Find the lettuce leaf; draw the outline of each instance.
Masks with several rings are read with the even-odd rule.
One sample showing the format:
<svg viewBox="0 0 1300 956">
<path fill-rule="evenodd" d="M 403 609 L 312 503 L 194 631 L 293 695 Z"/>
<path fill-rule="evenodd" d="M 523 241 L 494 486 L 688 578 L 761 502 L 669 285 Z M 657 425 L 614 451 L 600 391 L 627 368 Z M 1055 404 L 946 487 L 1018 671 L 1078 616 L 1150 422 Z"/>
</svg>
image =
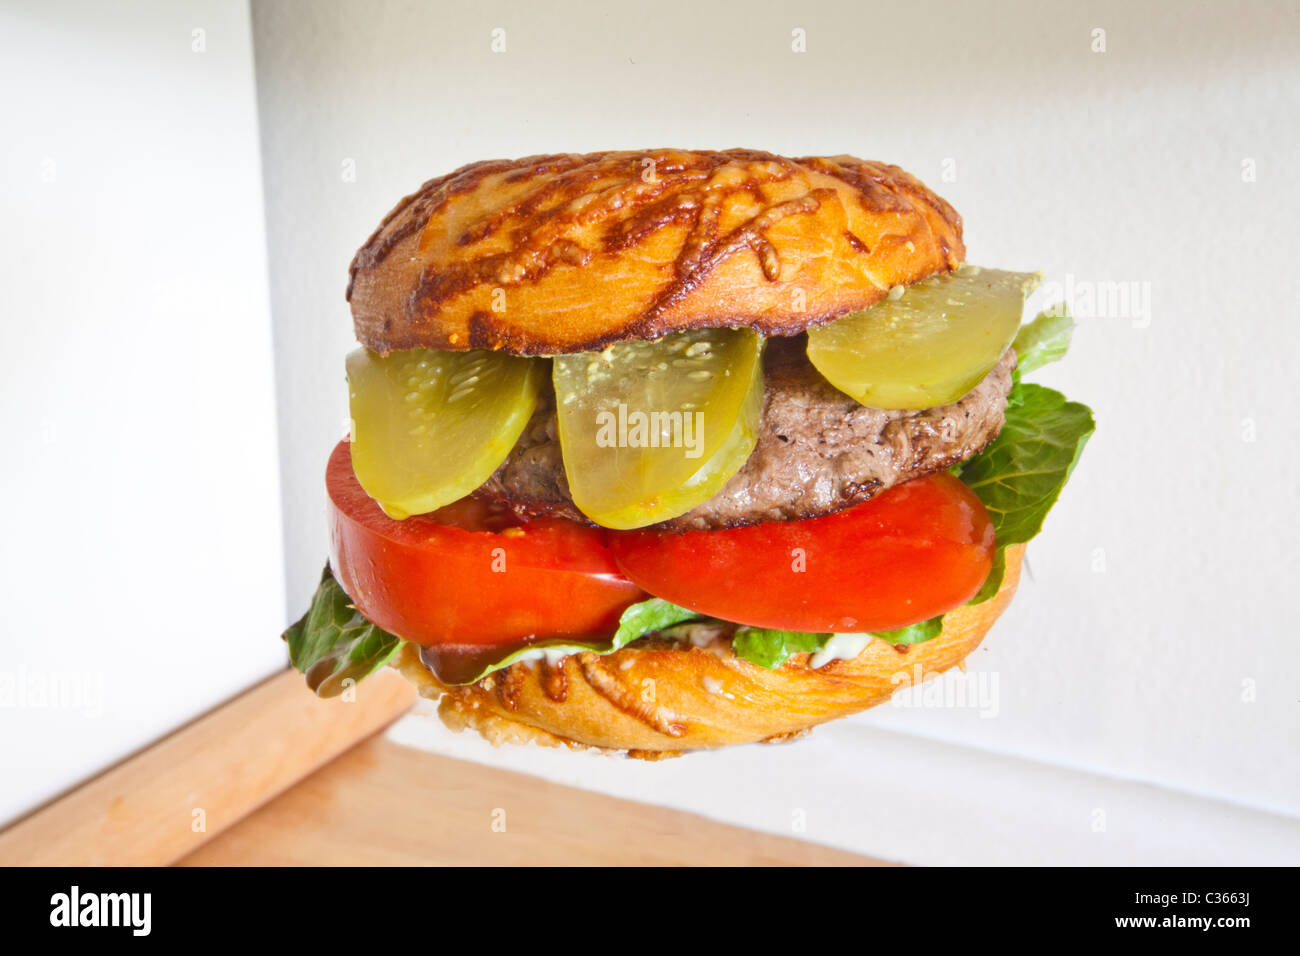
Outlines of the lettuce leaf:
<svg viewBox="0 0 1300 956">
<path fill-rule="evenodd" d="M 990 571 L 979 591 L 966 603 L 970 605 L 977 605 L 992 598 L 1000 589 L 1005 576 L 1005 547 L 999 544 L 995 547 L 994 558 Z"/>
<path fill-rule="evenodd" d="M 744 626 L 738 628 L 733 636 L 733 650 L 736 655 L 752 663 L 771 669 L 781 667 L 789 657 L 798 653 L 815 653 L 823 649 L 834 635 L 830 633 L 787 631 Z M 920 643 L 938 636 L 942 630 L 942 615 L 928 620 L 894 630 L 875 632 L 871 636 L 895 645 Z"/>
<path fill-rule="evenodd" d="M 1042 523 L 1067 481 L 1096 425 L 1090 409 L 1081 404 L 1067 401 L 1060 392 L 1035 384 L 1020 384 L 1022 404 L 1008 410 L 1002 432 L 981 454 L 970 460 L 960 474 L 962 479 L 981 499 L 992 518 L 999 546 L 1029 542 L 1041 529 Z"/>
<path fill-rule="evenodd" d="M 993 521 L 997 544 L 991 573 L 969 604 L 979 604 L 996 594 L 1005 576 L 1005 547 L 1027 542 L 1039 533 L 1046 515 L 1054 505 L 1096 426 L 1089 407 L 1066 399 L 1059 391 L 1022 381 L 1020 376 L 1064 356 L 1075 322 L 1060 310 L 1048 310 L 1022 328 L 1015 341 L 1018 363 L 1001 433 L 983 452 L 965 463 L 957 474 L 981 498 Z"/>
<path fill-rule="evenodd" d="M 1075 324 L 1074 320 L 1065 312 L 1061 305 L 1041 313 L 1032 321 L 1021 327 L 1013 343 L 1017 358 L 1017 376 L 1022 376 L 1063 357 L 1068 349 Z"/>
<path fill-rule="evenodd" d="M 883 640 L 893 645 L 922 643 L 936 637 L 942 632 L 944 618 L 940 615 L 924 621 L 898 629 L 873 633 L 873 637 Z"/>
<path fill-rule="evenodd" d="M 387 663 L 401 643 L 400 639 L 371 623 L 352 606 L 351 600 L 338 584 L 327 565 L 307 613 L 282 633 L 282 638 L 287 642 L 292 666 L 304 673 L 309 688 L 320 697 L 333 697 L 370 674 Z"/>
<path fill-rule="evenodd" d="M 823 648 L 832 635 L 828 633 L 795 632 L 745 626 L 737 629 L 733 637 L 733 652 L 739 657 L 757 665 L 770 669 L 777 669 L 792 655 L 798 653 L 811 653 Z"/>
<path fill-rule="evenodd" d="M 688 621 L 703 619 L 701 614 L 659 598 L 651 598 L 628 607 L 621 615 L 620 622 L 612 641 L 611 651 L 620 649 L 629 643 L 647 634 L 663 630 L 674 625 Z"/>
</svg>

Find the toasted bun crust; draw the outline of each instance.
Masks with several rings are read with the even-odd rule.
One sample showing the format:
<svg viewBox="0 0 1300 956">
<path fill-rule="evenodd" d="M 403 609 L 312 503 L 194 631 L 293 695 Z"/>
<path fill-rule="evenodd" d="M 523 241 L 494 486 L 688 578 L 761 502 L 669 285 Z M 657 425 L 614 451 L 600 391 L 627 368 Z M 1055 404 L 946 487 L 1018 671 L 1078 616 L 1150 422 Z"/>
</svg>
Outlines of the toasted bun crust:
<svg viewBox="0 0 1300 956">
<path fill-rule="evenodd" d="M 946 615 L 940 636 L 901 651 L 882 641 L 873 641 L 855 659 L 834 661 L 814 671 L 808 654 L 795 655 L 780 668 L 771 671 L 734 656 L 728 643 L 700 649 L 666 641 L 604 655 L 585 653 L 564 658 L 555 664 L 515 664 L 468 686 L 445 687 L 424 667 L 414 646 L 404 645 L 392 664 L 413 682 L 423 697 L 441 700 L 438 712 L 446 725 L 457 732 L 472 727 L 494 744 L 527 742 L 621 751 L 645 759 L 658 759 L 685 751 L 744 743 L 781 741 L 803 734 L 818 724 L 875 706 L 915 679 L 925 680 L 961 662 L 973 651 L 1012 598 L 1018 583 L 1024 546 L 1007 548 L 1007 570 L 1000 592 L 982 604 L 957 608 Z"/>
<path fill-rule="evenodd" d="M 400 202 L 358 252 L 352 264 L 348 294 L 359 341 L 378 352 L 420 347 L 450 350 L 497 349 L 518 354 L 559 354 L 596 349 L 623 339 L 652 339 L 673 331 L 697 327 L 746 326 L 770 335 L 794 334 L 881 300 L 888 290 L 958 266 L 964 258 L 960 218 L 949 205 L 900 168 L 845 156 L 792 159 L 752 150 L 700 151 L 660 150 L 554 155 L 475 163 L 429 182 Z"/>
</svg>

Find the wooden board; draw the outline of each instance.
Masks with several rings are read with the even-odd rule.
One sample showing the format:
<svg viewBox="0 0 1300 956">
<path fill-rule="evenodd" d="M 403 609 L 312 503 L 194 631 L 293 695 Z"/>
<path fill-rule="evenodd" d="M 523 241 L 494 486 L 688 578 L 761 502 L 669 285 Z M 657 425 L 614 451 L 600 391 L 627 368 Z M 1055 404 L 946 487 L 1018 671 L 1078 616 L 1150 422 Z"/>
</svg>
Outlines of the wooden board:
<svg viewBox="0 0 1300 956">
<path fill-rule="evenodd" d="M 721 824 L 687 813 L 578 790 L 512 772 L 425 753 L 377 737 L 359 745 L 181 861 L 187 865 L 644 865 L 880 865 L 880 861 L 806 842 Z"/>
<path fill-rule="evenodd" d="M 159 865 L 179 861 L 186 865 L 634 864 L 859 865 L 879 862 L 814 844 L 717 823 L 686 813 L 577 790 L 513 772 L 424 753 L 372 736 L 413 705 L 414 689 L 394 671 L 378 673 L 356 687 L 356 699 L 320 701 L 305 688 L 301 675 L 286 671 L 255 687 L 0 832 L 0 865 Z"/>
<path fill-rule="evenodd" d="M 358 742 L 377 732 L 414 704 L 413 688 L 393 671 L 380 672 L 356 687 L 354 700 L 320 700 L 307 690 L 301 674 L 285 670 L 0 832 L 0 865 L 163 865 L 174 862 Z"/>
</svg>

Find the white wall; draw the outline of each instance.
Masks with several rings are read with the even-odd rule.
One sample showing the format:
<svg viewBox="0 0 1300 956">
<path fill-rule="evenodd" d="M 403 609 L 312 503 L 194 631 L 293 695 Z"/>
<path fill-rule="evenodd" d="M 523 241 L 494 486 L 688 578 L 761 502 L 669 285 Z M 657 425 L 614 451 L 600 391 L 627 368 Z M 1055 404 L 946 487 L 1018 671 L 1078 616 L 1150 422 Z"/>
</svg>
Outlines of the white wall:
<svg viewBox="0 0 1300 956">
<path fill-rule="evenodd" d="M 137 0 L 128 4 L 12 3 L 0 7 L 0 152 L 4 159 L 0 240 L 0 427 L 3 433 L 0 508 L 0 823 L 147 743 L 282 666 L 285 654 L 276 636 L 285 622 L 271 343 L 250 27 L 246 3 Z M 175 823 L 189 826 L 188 808 Z"/>
<path fill-rule="evenodd" d="M 1300 29 L 1294 4 L 1089 2 L 1067 9 L 1027 2 L 949 5 L 888 2 L 531 4 L 475 1 L 423 6 L 392 3 L 255 3 L 254 14 L 284 432 L 289 592 L 301 606 L 325 549 L 317 499 L 322 465 L 345 417 L 342 356 L 353 343 L 343 293 L 348 258 L 392 204 L 427 178 L 479 158 L 652 145 L 753 146 L 795 154 L 848 153 L 900 163 L 941 191 L 963 213 L 972 262 L 1045 271 L 1052 280 L 1148 282 L 1150 314 L 1083 318 L 1070 360 L 1039 375 L 1095 408 L 1100 428 L 1031 557 L 1020 598 L 970 664 L 999 683 L 996 719 L 965 709 L 878 709 L 784 752 L 754 748 L 639 770 L 562 754 L 492 751 L 429 724 L 405 723 L 397 733 L 422 745 L 789 832 L 792 806 L 805 809 L 815 838 L 917 861 L 1273 859 L 1300 855 L 1297 679 L 1300 651 L 1292 623 L 1300 457 L 1295 431 L 1297 316 L 1289 219 L 1300 205 L 1294 158 L 1300 154 Z M 899 807 L 945 800 L 954 810 L 911 819 Z M 507 52 L 490 52 L 491 30 L 505 28 Z M 791 52 L 793 29 L 806 30 L 807 53 Z M 1092 52 L 1094 27 L 1106 30 L 1106 52 Z"/>
</svg>

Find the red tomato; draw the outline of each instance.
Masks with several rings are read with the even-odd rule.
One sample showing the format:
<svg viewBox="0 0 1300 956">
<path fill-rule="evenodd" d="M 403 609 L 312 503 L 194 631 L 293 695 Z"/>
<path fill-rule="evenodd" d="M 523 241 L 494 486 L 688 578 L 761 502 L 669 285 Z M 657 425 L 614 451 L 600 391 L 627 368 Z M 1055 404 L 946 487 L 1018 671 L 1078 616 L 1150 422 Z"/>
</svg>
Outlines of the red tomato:
<svg viewBox="0 0 1300 956">
<path fill-rule="evenodd" d="M 353 472 L 348 442 L 341 442 L 330 456 L 326 478 L 330 502 L 331 563 L 339 583 L 367 619 L 406 640 L 468 655 L 522 646 L 536 639 L 563 637 L 604 637 L 613 633 L 623 609 L 647 596 L 620 573 L 606 545 L 607 532 L 561 519 L 540 519 L 524 522 L 485 503 L 468 498 L 433 513 L 399 521 L 388 518 L 360 486 Z"/>
<path fill-rule="evenodd" d="M 764 523 L 727 530 L 678 533 L 644 531 L 611 533 L 610 546 L 625 575 L 650 592 L 671 602 L 733 622 L 776 629 L 817 632 L 865 632 L 892 629 L 926 620 L 962 604 L 976 593 L 991 569 L 995 538 L 990 517 L 976 495 L 956 477 L 941 473 L 901 484 L 862 504 L 831 515 L 797 521 Z"/>
</svg>

